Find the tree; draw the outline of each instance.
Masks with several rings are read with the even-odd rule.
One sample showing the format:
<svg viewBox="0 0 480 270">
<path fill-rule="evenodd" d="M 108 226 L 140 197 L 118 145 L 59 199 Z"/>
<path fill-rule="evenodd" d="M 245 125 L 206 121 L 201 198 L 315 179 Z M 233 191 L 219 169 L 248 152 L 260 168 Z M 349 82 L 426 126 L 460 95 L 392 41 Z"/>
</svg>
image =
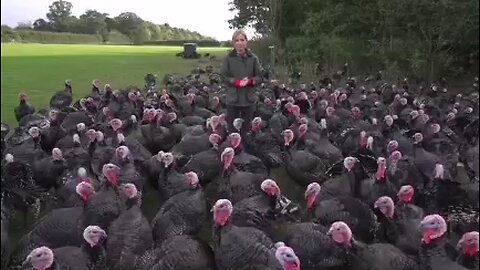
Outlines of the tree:
<svg viewBox="0 0 480 270">
<path fill-rule="evenodd" d="M 32 29 L 32 25 L 31 21 L 27 21 L 23 22 L 18 22 L 16 27 L 15 28 L 15 29 L 22 30 L 30 30 Z"/>
<path fill-rule="evenodd" d="M 150 33 L 150 37 L 149 40 L 161 40 L 162 29 L 160 25 L 157 25 L 151 22 L 145 22 L 145 24 L 147 28 Z"/>
<path fill-rule="evenodd" d="M 81 23 L 83 24 L 85 33 L 90 34 L 101 34 L 103 30 L 107 28 L 106 17 L 107 19 L 108 14 L 106 13 L 101 13 L 95 10 L 90 10 L 90 9 L 80 16 Z"/>
<path fill-rule="evenodd" d="M 10 26 L 6 25 L 1 25 L 1 29 L 2 33 L 4 31 L 11 31 L 12 29 Z"/>
<path fill-rule="evenodd" d="M 48 22 L 41 18 L 38 19 L 33 22 L 33 26 L 34 30 L 39 31 L 48 31 L 52 30 L 52 28 L 50 24 Z"/>
<path fill-rule="evenodd" d="M 107 17 L 105 18 L 106 28 L 108 32 L 111 32 L 113 30 L 118 30 L 117 27 L 117 22 L 113 19 L 109 17 Z"/>
<path fill-rule="evenodd" d="M 307 11 L 312 11 L 309 5 L 309 1 L 303 0 L 233 0 L 229 3 L 231 11 L 237 11 L 236 15 L 229 22 L 231 28 L 243 28 L 249 26 L 256 30 L 256 32 L 269 41 L 270 45 L 275 45 L 274 49 L 274 53 L 278 56 L 282 57 L 283 48 L 287 39 L 291 36 L 301 35 L 301 25 L 305 18 Z"/>
<path fill-rule="evenodd" d="M 147 28 L 147 27 L 143 25 L 143 22 L 142 24 L 137 26 L 129 32 L 129 35 L 128 35 L 134 44 L 143 44 L 144 41 L 146 41 L 150 39 L 150 33 Z"/>
<path fill-rule="evenodd" d="M 247 26 L 253 27 L 258 33 L 265 35 L 271 33 L 272 27 L 271 17 L 270 12 L 270 2 L 275 2 L 275 0 L 233 0 L 229 3 L 230 5 L 230 11 L 237 11 L 236 15 L 232 19 L 228 20 L 231 28 L 243 28 Z"/>
<path fill-rule="evenodd" d="M 53 29 L 59 32 L 63 32 L 67 31 L 68 23 L 71 22 L 71 11 L 73 6 L 69 1 L 59 0 L 52 3 L 49 7 L 49 11 L 46 15 L 52 25 Z"/>
<path fill-rule="evenodd" d="M 116 21 L 116 29 L 130 38 L 134 43 L 138 44 L 142 43 L 145 39 L 147 35 L 146 29 L 145 29 L 143 20 L 133 12 L 124 12 L 113 19 Z"/>
</svg>

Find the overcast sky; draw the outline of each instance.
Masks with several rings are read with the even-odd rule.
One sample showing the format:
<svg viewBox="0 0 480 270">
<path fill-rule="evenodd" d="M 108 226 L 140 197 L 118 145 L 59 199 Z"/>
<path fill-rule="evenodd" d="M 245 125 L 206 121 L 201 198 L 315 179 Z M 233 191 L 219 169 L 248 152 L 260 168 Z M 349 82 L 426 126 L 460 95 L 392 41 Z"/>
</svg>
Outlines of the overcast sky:
<svg viewBox="0 0 480 270">
<path fill-rule="evenodd" d="M 95 9 L 100 12 L 107 13 L 112 17 L 116 16 L 123 12 L 134 12 L 143 19 L 155 23 L 160 24 L 167 23 L 172 26 L 188 29 L 192 31 L 196 31 L 203 35 L 213 37 L 219 40 L 230 40 L 233 31 L 229 29 L 227 20 L 233 18 L 233 13 L 228 10 L 228 4 L 229 0 L 136 0 L 132 1 L 110 0 L 68 0 L 73 4 L 72 14 L 78 17 L 88 9 Z M 49 6 L 55 0 L 1 0 L 1 24 L 6 24 L 13 27 L 19 22 L 29 21 L 33 22 L 40 17 L 46 19 L 46 14 Z"/>
</svg>

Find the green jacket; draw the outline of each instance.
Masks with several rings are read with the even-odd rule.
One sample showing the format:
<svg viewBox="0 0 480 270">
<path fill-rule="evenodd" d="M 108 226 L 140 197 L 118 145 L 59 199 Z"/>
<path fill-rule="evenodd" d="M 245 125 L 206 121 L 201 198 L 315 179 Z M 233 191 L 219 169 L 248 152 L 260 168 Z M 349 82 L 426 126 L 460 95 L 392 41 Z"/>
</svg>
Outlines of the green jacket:
<svg viewBox="0 0 480 270">
<path fill-rule="evenodd" d="M 232 50 L 225 58 L 221 71 L 222 80 L 227 85 L 226 96 L 226 101 L 227 105 L 242 106 L 247 106 L 252 105 L 256 102 L 257 96 L 255 89 L 255 86 L 261 83 L 262 68 L 259 61 L 258 57 L 249 50 L 247 49 L 245 58 L 243 58 L 237 54 L 235 50 Z M 240 80 L 246 77 L 255 81 L 255 85 L 242 88 L 236 88 L 234 84 L 236 80 Z"/>
</svg>

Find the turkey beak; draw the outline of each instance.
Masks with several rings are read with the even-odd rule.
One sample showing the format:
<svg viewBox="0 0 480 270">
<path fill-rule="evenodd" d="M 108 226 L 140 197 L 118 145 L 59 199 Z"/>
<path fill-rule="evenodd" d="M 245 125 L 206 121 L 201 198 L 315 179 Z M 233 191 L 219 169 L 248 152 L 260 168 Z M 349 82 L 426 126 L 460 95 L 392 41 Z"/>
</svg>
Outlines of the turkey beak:
<svg viewBox="0 0 480 270">
<path fill-rule="evenodd" d="M 425 230 L 429 230 L 436 229 L 436 225 L 430 225 L 429 222 L 421 222 L 419 226 L 419 230 L 420 229 L 424 231 Z"/>
<path fill-rule="evenodd" d="M 103 231 L 102 234 L 102 239 L 106 239 L 107 237 L 107 233 Z"/>
<path fill-rule="evenodd" d="M 334 230 L 330 229 L 329 229 L 326 234 L 327 236 L 331 236 L 332 235 L 332 231 Z"/>
<path fill-rule="evenodd" d="M 462 239 L 460 239 L 456 246 L 457 250 L 461 250 L 463 248 L 464 244 L 464 240 Z"/>
</svg>

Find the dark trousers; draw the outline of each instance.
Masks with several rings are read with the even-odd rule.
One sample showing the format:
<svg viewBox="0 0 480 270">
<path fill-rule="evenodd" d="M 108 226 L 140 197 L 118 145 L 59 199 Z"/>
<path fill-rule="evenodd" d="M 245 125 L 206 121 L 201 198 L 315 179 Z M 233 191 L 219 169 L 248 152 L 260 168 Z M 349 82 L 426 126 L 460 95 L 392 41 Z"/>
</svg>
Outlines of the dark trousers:
<svg viewBox="0 0 480 270">
<path fill-rule="evenodd" d="M 235 118 L 241 118 L 245 121 L 243 122 L 240 134 L 243 136 L 247 133 L 251 124 L 252 118 L 253 120 L 254 107 L 253 105 L 247 106 L 243 106 L 227 105 L 227 114 L 226 118 L 228 125 L 228 129 L 229 133 L 237 132 L 233 125 L 233 122 Z"/>
</svg>

